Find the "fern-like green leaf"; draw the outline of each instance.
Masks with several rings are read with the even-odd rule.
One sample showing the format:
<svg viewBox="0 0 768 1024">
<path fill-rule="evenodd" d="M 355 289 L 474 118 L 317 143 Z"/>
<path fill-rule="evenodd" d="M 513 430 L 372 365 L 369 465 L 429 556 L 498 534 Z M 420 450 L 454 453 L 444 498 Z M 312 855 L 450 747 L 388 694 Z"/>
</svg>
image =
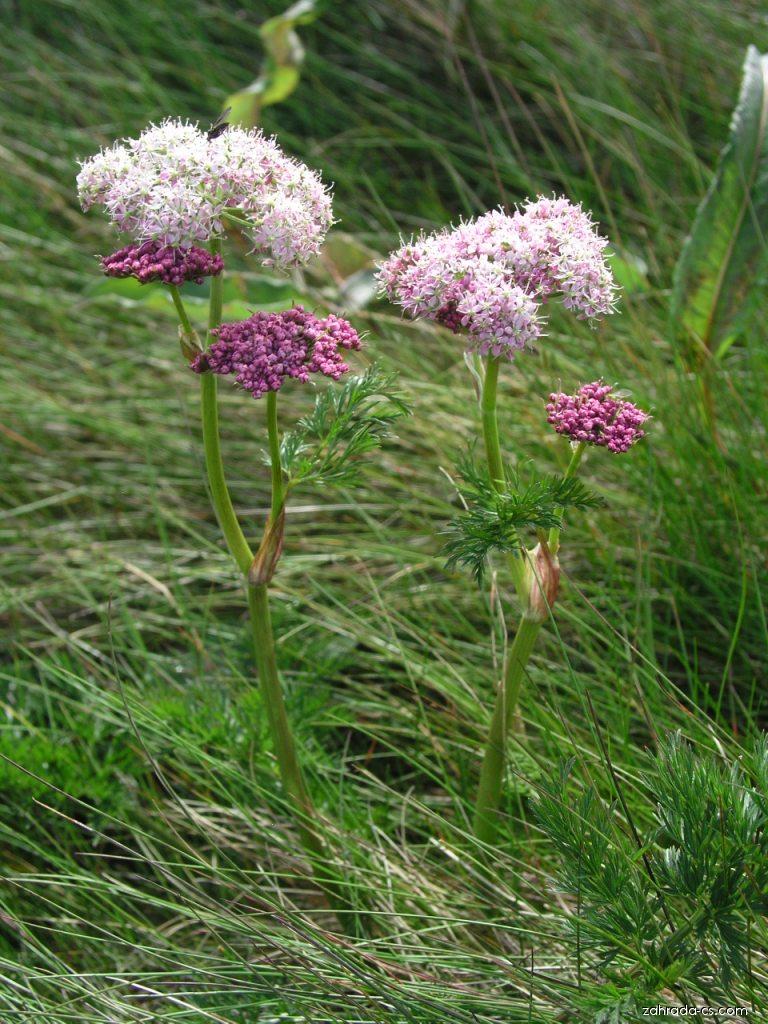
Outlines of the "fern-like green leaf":
<svg viewBox="0 0 768 1024">
<path fill-rule="evenodd" d="M 478 580 L 482 579 L 489 555 L 494 551 L 522 553 L 525 547 L 523 535 L 528 530 L 543 530 L 562 527 L 564 513 L 569 509 L 585 509 L 599 504 L 599 499 L 577 479 L 554 475 L 539 477 L 531 473 L 526 481 L 518 474 L 508 474 L 506 488 L 500 492 L 494 488 L 488 475 L 467 458 L 459 467 L 464 481 L 459 494 L 465 508 L 454 520 L 449 530 L 450 535 L 445 550 L 448 566 L 467 565 Z"/>
<path fill-rule="evenodd" d="M 373 365 L 362 374 L 349 378 L 340 387 L 329 387 L 318 394 L 312 412 L 301 420 L 293 430 L 284 436 L 281 446 L 281 461 L 288 478 L 288 485 L 291 489 L 300 483 L 349 484 L 357 478 L 359 458 L 369 451 L 380 446 L 391 434 L 391 428 L 396 421 L 411 411 L 397 385 L 397 376 Z"/>
</svg>

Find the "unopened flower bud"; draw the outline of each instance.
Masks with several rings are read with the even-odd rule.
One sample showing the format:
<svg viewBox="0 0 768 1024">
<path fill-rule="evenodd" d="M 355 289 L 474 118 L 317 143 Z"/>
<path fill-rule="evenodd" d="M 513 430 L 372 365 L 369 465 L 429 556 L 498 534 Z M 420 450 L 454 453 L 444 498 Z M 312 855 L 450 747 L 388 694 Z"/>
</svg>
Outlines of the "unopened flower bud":
<svg viewBox="0 0 768 1024">
<path fill-rule="evenodd" d="M 547 544 L 541 543 L 527 553 L 526 567 L 527 607 L 524 612 L 525 617 L 536 622 L 546 622 L 558 596 L 560 577 L 560 569 L 557 557 L 553 556 Z"/>
<path fill-rule="evenodd" d="M 196 360 L 203 355 L 203 346 L 199 334 L 194 329 L 190 332 L 187 331 L 180 325 L 178 329 L 179 342 L 183 356 L 189 362 Z"/>
<path fill-rule="evenodd" d="M 215 339 L 206 352 L 197 352 L 191 364 L 192 370 L 199 373 L 210 371 L 220 375 L 234 375 L 237 384 L 257 398 L 270 391 L 277 392 L 288 378 L 308 383 L 311 373 L 318 373 L 338 381 L 350 368 L 342 359 L 343 350 L 358 350 L 361 344 L 359 336 L 351 324 L 333 314 L 320 318 L 297 306 L 278 313 L 261 311 L 242 321 L 224 323 L 213 332 Z"/>
<path fill-rule="evenodd" d="M 631 402 L 612 395 L 612 387 L 600 380 L 581 386 L 578 391 L 571 395 L 560 392 L 550 394 L 547 406 L 548 421 L 559 434 L 569 437 L 574 444 L 582 443 L 605 447 L 614 454 L 624 453 L 645 436 L 644 425 L 650 416 Z"/>
</svg>

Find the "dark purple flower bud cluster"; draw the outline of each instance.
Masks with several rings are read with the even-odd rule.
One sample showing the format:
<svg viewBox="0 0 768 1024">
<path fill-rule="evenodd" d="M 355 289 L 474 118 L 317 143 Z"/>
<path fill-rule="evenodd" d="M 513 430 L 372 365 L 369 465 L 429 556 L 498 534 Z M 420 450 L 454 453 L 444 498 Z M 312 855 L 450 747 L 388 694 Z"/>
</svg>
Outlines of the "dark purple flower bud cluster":
<svg viewBox="0 0 768 1024">
<path fill-rule="evenodd" d="M 650 416 L 630 402 L 611 396 L 612 387 L 599 380 L 582 386 L 575 394 L 552 393 L 547 407 L 548 421 L 558 433 L 569 437 L 572 441 L 607 447 L 614 454 L 624 453 L 646 434 L 642 427 Z"/>
<path fill-rule="evenodd" d="M 454 333 L 458 333 L 463 329 L 465 316 L 459 312 L 455 301 L 448 301 L 435 314 L 434 320 Z"/>
<path fill-rule="evenodd" d="M 258 399 L 268 391 L 278 391 L 287 377 L 307 383 L 310 373 L 320 373 L 337 381 L 349 368 L 343 360 L 340 350 L 360 349 L 360 338 L 350 323 L 332 314 L 320 319 L 299 306 L 279 313 L 259 312 L 242 321 L 222 324 L 215 333 L 216 339 L 205 353 L 201 353 L 190 366 L 198 374 L 209 370 L 220 375 L 234 374 L 237 383 Z"/>
<path fill-rule="evenodd" d="M 164 245 L 156 241 L 148 241 L 141 244 L 133 244 L 125 247 L 108 256 L 101 259 L 102 269 L 107 276 L 120 278 L 133 277 L 143 284 L 158 280 L 170 285 L 181 286 L 186 280 L 201 284 L 204 277 L 220 275 L 224 265 L 220 254 L 213 254 L 201 247 Z"/>
</svg>

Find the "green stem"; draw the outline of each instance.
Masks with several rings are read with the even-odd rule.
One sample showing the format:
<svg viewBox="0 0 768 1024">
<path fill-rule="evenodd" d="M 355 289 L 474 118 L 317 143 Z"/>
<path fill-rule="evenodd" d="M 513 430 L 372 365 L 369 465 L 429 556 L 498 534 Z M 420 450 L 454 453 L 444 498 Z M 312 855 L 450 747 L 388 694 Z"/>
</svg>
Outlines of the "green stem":
<svg viewBox="0 0 768 1024">
<path fill-rule="evenodd" d="M 183 303 L 180 291 L 176 285 L 169 285 L 169 290 L 183 330 L 184 334 L 190 337 L 194 337 L 194 330 Z"/>
<path fill-rule="evenodd" d="M 240 571 L 246 576 L 253 561 L 254 555 L 244 535 L 234 509 L 225 476 L 220 443 L 216 376 L 210 372 L 206 372 L 201 375 L 201 412 L 205 461 L 212 504 L 228 548 Z"/>
<path fill-rule="evenodd" d="M 505 488 L 505 476 L 499 436 L 497 417 L 497 393 L 500 359 L 492 356 L 487 360 L 481 398 L 482 427 L 489 473 L 492 483 L 496 490 L 501 491 Z"/>
<path fill-rule="evenodd" d="M 224 271 L 210 278 L 209 316 L 208 323 L 208 344 L 213 340 L 210 333 L 221 325 L 223 302 L 223 283 Z M 213 238 L 210 243 L 210 251 L 213 256 L 221 253 L 221 239 Z"/>
<path fill-rule="evenodd" d="M 253 560 L 253 553 L 245 538 L 233 506 L 226 480 L 221 452 L 219 429 L 217 382 L 216 376 L 209 371 L 201 374 L 201 405 L 203 436 L 206 466 L 213 506 L 228 547 L 241 572 L 246 576 Z M 208 327 L 208 345 L 213 340 L 212 332 L 221 324 L 223 301 L 223 273 L 211 278 Z M 212 239 L 210 249 L 213 255 L 221 252 L 221 243 L 219 239 Z"/>
<path fill-rule="evenodd" d="M 275 523 L 283 507 L 285 498 L 284 492 L 283 473 L 280 452 L 280 444 L 277 414 L 277 396 L 276 392 L 269 391 L 266 396 L 267 423 L 272 485 L 271 500 L 271 520 Z"/>
<path fill-rule="evenodd" d="M 254 556 L 241 528 L 232 503 L 224 471 L 220 442 L 216 375 L 205 371 L 201 376 L 201 415 L 206 471 L 213 508 L 229 550 L 243 575 L 247 575 Z M 221 274 L 211 278 L 208 335 L 209 342 L 212 332 L 221 322 L 223 298 L 223 283 Z M 191 338 L 195 336 L 195 332 L 185 308 L 179 290 L 175 285 L 168 287 L 177 312 L 183 332 Z M 217 238 L 211 241 L 211 253 L 221 252 L 221 243 Z"/>
<path fill-rule="evenodd" d="M 489 356 L 486 365 L 480 403 L 483 435 L 488 469 L 492 484 L 497 491 L 501 492 L 505 489 L 506 481 L 497 420 L 497 397 L 500 357 Z M 525 568 L 522 559 L 512 554 L 508 561 L 517 594 L 524 605 L 526 599 Z"/>
<path fill-rule="evenodd" d="M 283 786 L 294 812 L 302 845 L 311 858 L 313 873 L 319 885 L 326 894 L 342 928 L 355 936 L 362 925 L 358 915 L 354 913 L 348 896 L 333 867 L 327 846 L 317 827 L 317 814 L 304 779 L 287 713 L 277 666 L 267 584 L 247 585 L 250 618 L 260 686 Z M 267 396 L 267 420 L 272 477 L 272 488 L 270 521 L 275 523 L 284 505 L 283 473 L 280 460 L 276 394 L 270 391 Z"/>
<path fill-rule="evenodd" d="M 586 442 L 580 442 L 574 447 L 570 461 L 563 479 L 567 480 L 574 476 L 579 466 L 586 447 Z M 559 548 L 560 528 L 554 527 L 550 529 L 548 541 L 548 546 L 553 557 L 557 555 Z"/>
<path fill-rule="evenodd" d="M 263 584 L 255 586 L 248 585 L 248 599 L 254 646 L 260 685 L 282 781 L 289 799 L 296 813 L 301 840 L 306 850 L 317 858 L 327 860 L 327 852 L 323 843 L 313 826 L 315 811 L 303 778 L 298 760 L 295 743 L 288 719 L 277 666 L 267 587 Z"/>
<path fill-rule="evenodd" d="M 514 640 L 508 652 L 505 673 L 497 694 L 482 766 L 476 801 L 473 826 L 477 838 L 484 843 L 493 843 L 496 834 L 497 814 L 501 798 L 506 758 L 507 738 L 515 713 L 527 665 L 542 623 L 529 618 L 524 615 L 521 620 Z"/>
</svg>

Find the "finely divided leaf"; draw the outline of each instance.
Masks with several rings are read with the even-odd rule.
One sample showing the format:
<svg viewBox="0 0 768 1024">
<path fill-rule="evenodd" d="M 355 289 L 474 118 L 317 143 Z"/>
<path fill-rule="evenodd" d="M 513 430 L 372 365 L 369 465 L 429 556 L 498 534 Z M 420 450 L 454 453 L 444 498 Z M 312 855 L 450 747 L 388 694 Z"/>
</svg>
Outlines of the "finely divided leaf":
<svg viewBox="0 0 768 1024">
<path fill-rule="evenodd" d="M 381 445 L 390 434 L 393 423 L 411 411 L 398 388 L 396 374 L 385 372 L 373 365 L 361 375 L 349 378 L 339 387 L 328 387 L 317 396 L 312 413 L 300 421 L 294 430 L 285 435 L 281 447 L 281 460 L 291 488 L 301 482 L 328 483 L 350 483 L 357 477 L 359 457 Z"/>
<path fill-rule="evenodd" d="M 478 580 L 482 579 L 488 556 L 494 551 L 522 553 L 525 545 L 521 535 L 525 530 L 545 530 L 562 527 L 564 513 L 568 509 L 583 509 L 599 505 L 599 500 L 578 479 L 555 476 L 538 477 L 532 474 L 525 481 L 517 474 L 509 474 L 504 491 L 497 491 L 485 472 L 481 471 L 468 459 L 460 466 L 464 482 L 459 492 L 465 508 L 454 520 L 450 529 L 450 537 L 445 549 L 449 566 L 464 565 L 469 567 Z"/>
</svg>

